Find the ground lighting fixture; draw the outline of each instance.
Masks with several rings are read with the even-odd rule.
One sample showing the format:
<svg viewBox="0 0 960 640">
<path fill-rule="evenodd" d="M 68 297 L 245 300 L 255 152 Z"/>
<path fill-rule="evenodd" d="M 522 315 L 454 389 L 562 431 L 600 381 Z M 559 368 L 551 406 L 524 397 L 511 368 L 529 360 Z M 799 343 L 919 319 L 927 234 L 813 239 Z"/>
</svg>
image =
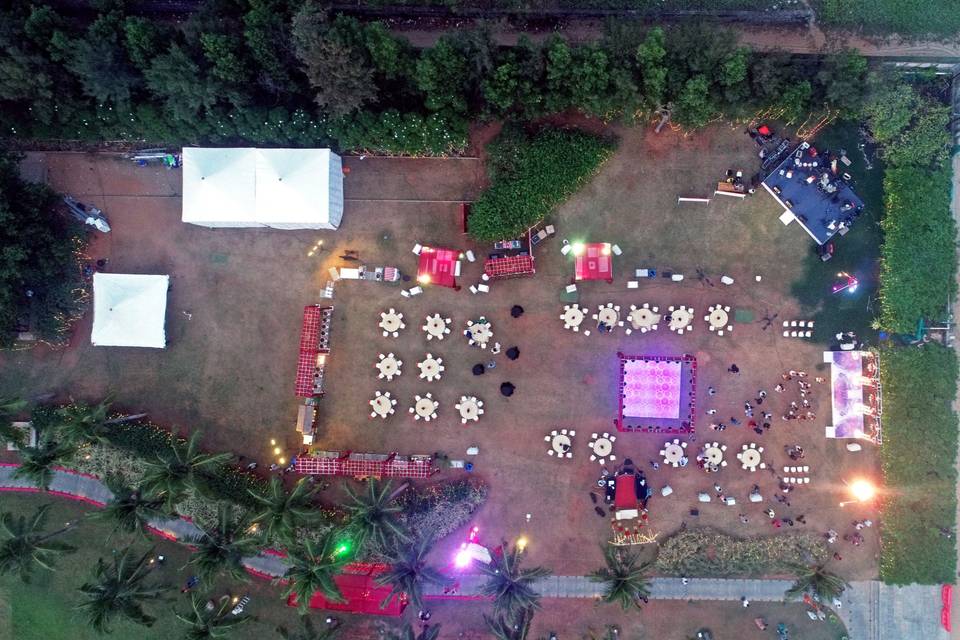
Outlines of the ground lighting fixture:
<svg viewBox="0 0 960 640">
<path fill-rule="evenodd" d="M 852 499 L 840 503 L 841 507 L 854 502 L 858 502 L 863 503 L 868 502 L 876 496 L 876 488 L 870 481 L 863 479 L 857 479 L 848 484 L 848 488 Z"/>
<path fill-rule="evenodd" d="M 583 242 L 576 241 L 572 245 L 572 253 L 576 256 L 584 255 L 583 254 L 585 250 L 585 246 Z"/>
</svg>

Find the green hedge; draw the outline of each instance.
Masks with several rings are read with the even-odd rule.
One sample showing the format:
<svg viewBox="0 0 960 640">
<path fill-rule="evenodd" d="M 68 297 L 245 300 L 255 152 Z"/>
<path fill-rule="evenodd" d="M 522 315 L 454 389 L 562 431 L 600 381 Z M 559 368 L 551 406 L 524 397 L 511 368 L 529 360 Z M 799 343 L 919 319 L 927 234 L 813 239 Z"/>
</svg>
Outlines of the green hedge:
<svg viewBox="0 0 960 640">
<path fill-rule="evenodd" d="M 935 170 L 917 167 L 894 167 L 887 170 L 884 181 L 885 213 L 881 223 L 885 236 L 882 250 L 880 295 L 882 304 L 881 325 L 883 329 L 897 333 L 914 333 L 919 318 L 940 318 L 945 314 L 948 298 L 955 293 L 956 235 L 955 224 L 950 211 L 951 171 L 948 165 Z"/>
<path fill-rule="evenodd" d="M 802 533 L 750 538 L 737 538 L 708 528 L 683 530 L 661 542 L 656 562 L 657 570 L 665 574 L 703 577 L 758 576 L 783 573 L 791 573 L 796 565 L 807 565 L 827 560 L 830 554 L 822 536 L 811 533 Z"/>
<path fill-rule="evenodd" d="M 813 4 L 821 24 L 847 28 L 875 33 L 896 33 L 907 36 L 913 35 L 918 36 L 930 35 L 943 36 L 954 36 L 960 29 L 960 6 L 956 2 L 928 0 L 814 0 Z"/>
<path fill-rule="evenodd" d="M 883 515 L 880 522 L 881 544 L 880 576 L 885 582 L 896 584 L 920 583 L 925 584 L 952 583 L 956 577 L 956 547 L 954 539 L 942 536 L 938 528 L 954 529 L 957 503 L 956 494 L 957 416 L 950 407 L 957 390 L 957 360 L 954 351 L 933 343 L 917 348 L 887 348 L 880 352 L 880 367 L 883 398 L 883 435 L 881 458 L 886 490 L 883 501 Z"/>
<path fill-rule="evenodd" d="M 616 147 L 613 141 L 579 131 L 548 128 L 530 136 L 519 127 L 508 127 L 486 147 L 489 155 L 487 166 L 491 185 L 472 205 L 469 226 L 470 234 L 480 241 L 495 241 L 517 237 L 539 221 L 578 190 L 593 176 Z"/>
</svg>

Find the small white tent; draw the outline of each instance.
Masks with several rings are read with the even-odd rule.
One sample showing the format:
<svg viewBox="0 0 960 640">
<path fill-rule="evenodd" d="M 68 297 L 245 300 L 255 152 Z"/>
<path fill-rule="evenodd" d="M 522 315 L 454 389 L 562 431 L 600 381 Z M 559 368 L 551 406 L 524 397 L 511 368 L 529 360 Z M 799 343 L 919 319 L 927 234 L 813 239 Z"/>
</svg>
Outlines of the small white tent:
<svg viewBox="0 0 960 640">
<path fill-rule="evenodd" d="M 182 218 L 184 222 L 210 227 L 267 227 L 281 229 L 335 229 L 339 227 L 343 210 L 343 179 L 341 158 L 327 149 L 187 148 L 183 148 L 183 203 Z"/>
<path fill-rule="evenodd" d="M 122 346 L 162 348 L 166 346 L 165 321 L 169 275 L 135 275 L 129 274 L 95 273 L 93 279 L 94 311 L 91 341 L 94 346 Z"/>
</svg>

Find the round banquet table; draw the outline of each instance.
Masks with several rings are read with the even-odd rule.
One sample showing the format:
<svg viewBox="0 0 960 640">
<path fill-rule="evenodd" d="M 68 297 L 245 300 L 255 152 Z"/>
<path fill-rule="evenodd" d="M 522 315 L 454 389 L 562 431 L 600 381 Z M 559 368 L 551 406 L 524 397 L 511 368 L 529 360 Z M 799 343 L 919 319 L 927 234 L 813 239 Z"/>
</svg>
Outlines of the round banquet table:
<svg viewBox="0 0 960 640">
<path fill-rule="evenodd" d="M 719 447 L 713 446 L 709 446 L 704 449 L 704 457 L 707 463 L 715 466 L 721 464 L 723 457 L 723 451 Z"/>
<path fill-rule="evenodd" d="M 383 395 L 379 395 L 370 401 L 373 412 L 382 417 L 387 417 L 391 408 L 391 403 L 389 397 Z"/>
<path fill-rule="evenodd" d="M 755 449 L 747 449 L 741 452 L 741 461 L 747 468 L 756 468 L 761 462 L 761 453 Z"/>
<path fill-rule="evenodd" d="M 424 326 L 424 331 L 432 336 L 443 339 L 446 327 L 445 320 L 438 314 L 431 316 L 427 316 L 425 325 Z"/>
<path fill-rule="evenodd" d="M 570 449 L 571 441 L 567 435 L 562 434 L 558 434 L 553 437 L 551 443 L 553 449 L 559 457 L 563 455 Z"/>
<path fill-rule="evenodd" d="M 566 327 L 571 328 L 579 326 L 584 321 L 584 312 L 580 309 L 576 307 L 571 307 L 565 311 L 562 318 Z"/>
<path fill-rule="evenodd" d="M 440 370 L 440 364 L 437 359 L 431 357 L 426 359 L 418 364 L 418 368 L 420 369 L 422 377 L 432 380 L 434 378 L 439 376 Z"/>
<path fill-rule="evenodd" d="M 598 312 L 598 322 L 606 325 L 610 327 L 616 326 L 619 320 L 619 313 L 614 308 L 608 307 L 603 307 Z"/>
<path fill-rule="evenodd" d="M 398 331 L 401 327 L 402 319 L 398 314 L 389 312 L 383 312 L 381 315 L 381 321 L 379 325 L 383 330 L 390 333 Z"/>
<path fill-rule="evenodd" d="M 477 402 L 473 399 L 464 397 L 459 401 L 458 408 L 459 412 L 462 418 L 466 420 L 477 420 L 479 416 L 479 407 Z"/>
<path fill-rule="evenodd" d="M 421 398 L 416 401 L 415 408 L 416 414 L 424 418 L 432 416 L 436 408 L 435 402 L 431 399 L 427 398 Z"/>
<path fill-rule="evenodd" d="M 384 376 L 389 377 L 396 375 L 399 370 L 398 362 L 394 356 L 386 356 L 377 363 L 377 367 Z"/>
<path fill-rule="evenodd" d="M 489 341 L 493 334 L 489 324 L 485 323 L 471 323 L 468 327 L 468 331 L 470 331 L 471 336 L 474 341 L 480 344 L 484 344 Z"/>
<path fill-rule="evenodd" d="M 680 445 L 673 443 L 668 443 L 664 449 L 664 458 L 668 464 L 677 464 L 683 456 L 683 449 Z"/>
<path fill-rule="evenodd" d="M 710 326 L 718 329 L 722 329 L 727 326 L 729 319 L 727 312 L 721 307 L 717 306 L 710 312 L 708 317 Z"/>
<path fill-rule="evenodd" d="M 671 319 L 669 328 L 674 331 L 685 328 L 690 324 L 691 318 L 690 310 L 683 308 L 678 308 L 671 312 L 670 311 Z"/>
<path fill-rule="evenodd" d="M 660 316 L 648 308 L 639 308 L 630 312 L 629 317 L 631 324 L 634 329 L 649 328 L 653 326 L 658 321 Z"/>
<path fill-rule="evenodd" d="M 612 452 L 612 443 L 608 438 L 602 437 L 598 437 L 591 445 L 594 454 L 601 458 L 604 458 Z"/>
</svg>

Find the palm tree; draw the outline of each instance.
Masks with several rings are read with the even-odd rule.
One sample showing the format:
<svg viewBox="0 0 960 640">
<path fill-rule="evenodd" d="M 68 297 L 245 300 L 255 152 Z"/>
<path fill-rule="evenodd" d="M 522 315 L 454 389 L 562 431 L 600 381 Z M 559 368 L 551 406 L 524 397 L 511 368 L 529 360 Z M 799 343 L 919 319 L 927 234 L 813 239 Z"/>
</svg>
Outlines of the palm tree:
<svg viewBox="0 0 960 640">
<path fill-rule="evenodd" d="M 55 475 L 53 467 L 71 458 L 75 452 L 75 448 L 69 445 L 55 440 L 48 434 L 43 434 L 35 447 L 24 447 L 19 450 L 21 464 L 14 473 L 14 477 L 21 477 L 27 479 L 42 489 L 48 489 Z"/>
<path fill-rule="evenodd" d="M 0 514 L 0 534 L 3 538 L 0 542 L 0 575 L 16 572 L 24 583 L 29 583 L 33 570 L 38 567 L 51 571 L 55 570 L 54 563 L 61 555 L 75 551 L 75 547 L 52 539 L 75 527 L 77 523 L 72 523 L 58 530 L 48 533 L 43 532 L 51 505 L 47 504 L 38 507 L 29 519 L 24 516 L 16 517 L 13 513 L 7 512 Z"/>
<path fill-rule="evenodd" d="M 640 563 L 637 554 L 608 545 L 603 549 L 606 566 L 595 571 L 589 576 L 593 581 L 605 584 L 602 600 L 608 603 L 619 603 L 624 610 L 635 606 L 639 607 L 638 599 L 648 596 L 650 592 L 650 587 L 647 575 L 651 567 L 650 563 Z"/>
<path fill-rule="evenodd" d="M 794 570 L 797 579 L 786 593 L 787 598 L 793 598 L 810 591 L 824 601 L 829 601 L 840 596 L 848 585 L 844 579 L 826 570 L 825 565 L 795 565 Z"/>
<path fill-rule="evenodd" d="M 223 572 L 234 580 L 245 580 L 247 575 L 241 559 L 257 554 L 262 541 L 260 536 L 254 533 L 255 529 L 246 513 L 238 514 L 233 504 L 222 503 L 218 504 L 218 521 L 216 526 L 189 540 L 190 544 L 195 545 L 197 550 L 189 558 L 189 563 L 194 566 L 196 573 L 205 583 L 210 584 Z"/>
<path fill-rule="evenodd" d="M 344 600 L 334 579 L 346 561 L 335 538 L 337 532 L 329 531 L 319 540 L 307 539 L 295 550 L 287 548 L 287 556 L 290 566 L 283 578 L 289 581 L 283 597 L 295 596 L 300 612 L 307 612 L 311 598 L 315 592 L 320 592 L 326 599 L 336 602 L 343 602 Z"/>
<path fill-rule="evenodd" d="M 157 461 L 145 461 L 147 470 L 142 480 L 142 489 L 164 498 L 168 507 L 172 509 L 189 491 L 198 488 L 198 475 L 201 471 L 213 468 L 230 460 L 232 453 L 208 454 L 201 452 L 199 444 L 201 433 L 197 430 L 184 442 L 174 442 L 166 452 L 157 456 Z"/>
<path fill-rule="evenodd" d="M 387 561 L 391 568 L 377 576 L 376 583 L 380 585 L 391 585 L 391 591 L 381 604 L 382 608 L 395 596 L 405 595 L 418 608 L 423 608 L 422 592 L 424 584 L 444 585 L 450 581 L 436 569 L 427 565 L 426 559 L 433 541 L 430 537 L 424 536 L 410 545 L 394 545 L 387 555 Z"/>
<path fill-rule="evenodd" d="M 525 609 L 520 611 L 514 619 L 511 619 L 502 615 L 495 617 L 484 615 L 483 618 L 489 630 L 496 640 L 527 640 L 533 617 L 533 609 Z"/>
<path fill-rule="evenodd" d="M 168 516 L 169 512 L 165 508 L 165 501 L 159 497 L 143 493 L 140 489 L 131 487 L 125 484 L 120 476 L 113 474 L 108 474 L 105 479 L 105 483 L 113 494 L 113 498 L 108 502 L 102 510 L 90 512 L 87 517 L 97 520 L 109 521 L 114 523 L 115 529 L 128 533 L 139 533 L 145 536 L 148 531 L 147 527 L 151 522 Z"/>
<path fill-rule="evenodd" d="M 109 400 L 105 400 L 94 406 L 71 404 L 56 409 L 56 429 L 59 437 L 66 443 L 77 446 L 89 443 L 103 442 L 107 440 L 108 428 L 108 417 L 110 406 Z"/>
<path fill-rule="evenodd" d="M 348 527 L 357 539 L 358 548 L 370 539 L 381 549 L 389 549 L 396 540 L 410 542 L 409 537 L 398 519 L 401 507 L 394 502 L 394 495 L 390 494 L 391 481 L 380 484 L 370 477 L 365 492 L 359 493 L 349 484 L 344 485 L 345 491 L 352 500 L 352 504 L 347 504 L 343 506 L 350 518 Z"/>
<path fill-rule="evenodd" d="M 418 634 L 409 622 L 398 628 L 383 628 L 381 637 L 385 640 L 435 640 L 439 637 L 440 625 L 424 625 Z"/>
<path fill-rule="evenodd" d="M 190 627 L 185 636 L 186 640 L 201 640 L 223 638 L 230 636 L 227 631 L 250 621 L 252 617 L 245 615 L 231 615 L 232 603 L 229 596 L 223 596 L 211 607 L 212 601 L 208 602 L 196 594 L 191 597 L 191 610 L 185 615 L 176 612 L 176 618 Z"/>
<path fill-rule="evenodd" d="M 278 477 L 273 476 L 265 496 L 250 490 L 251 496 L 261 505 L 261 509 L 253 516 L 253 522 L 261 525 L 265 537 L 270 540 L 287 543 L 293 540 L 298 527 L 306 526 L 315 522 L 320 518 L 312 500 L 317 490 L 308 478 L 303 478 L 296 483 L 291 492 L 287 493 Z"/>
<path fill-rule="evenodd" d="M 480 594 L 494 599 L 494 611 L 504 617 L 516 619 L 524 610 L 539 608 L 539 595 L 532 586 L 535 581 L 549 575 L 549 570 L 539 567 L 524 569 L 520 566 L 523 552 L 516 545 L 512 550 L 504 549 L 494 555 L 491 564 L 479 564 L 480 571 L 488 576 L 488 580 L 480 587 Z"/>
<path fill-rule="evenodd" d="M 301 625 L 300 630 L 296 632 L 290 632 L 287 628 L 280 626 L 275 629 L 283 640 L 333 640 L 339 634 L 339 630 L 338 626 L 328 626 L 322 629 L 317 629 L 309 615 L 299 615 Z"/>
<path fill-rule="evenodd" d="M 102 558 L 98 560 L 94 575 L 94 580 L 83 584 L 79 590 L 88 597 L 76 607 L 86 612 L 89 624 L 98 632 L 107 633 L 111 622 L 119 618 L 150 627 L 156 619 L 144 610 L 143 605 L 145 601 L 160 600 L 169 587 L 147 582 L 153 548 L 137 559 L 131 557 L 131 549 L 127 548 L 121 553 L 115 554 L 111 565 L 106 563 Z"/>
<path fill-rule="evenodd" d="M 16 447 L 21 448 L 27 444 L 26 436 L 23 431 L 13 426 L 13 418 L 24 411 L 28 405 L 27 401 L 19 398 L 9 397 L 0 398 L 0 444 L 7 442 L 12 442 Z"/>
</svg>

